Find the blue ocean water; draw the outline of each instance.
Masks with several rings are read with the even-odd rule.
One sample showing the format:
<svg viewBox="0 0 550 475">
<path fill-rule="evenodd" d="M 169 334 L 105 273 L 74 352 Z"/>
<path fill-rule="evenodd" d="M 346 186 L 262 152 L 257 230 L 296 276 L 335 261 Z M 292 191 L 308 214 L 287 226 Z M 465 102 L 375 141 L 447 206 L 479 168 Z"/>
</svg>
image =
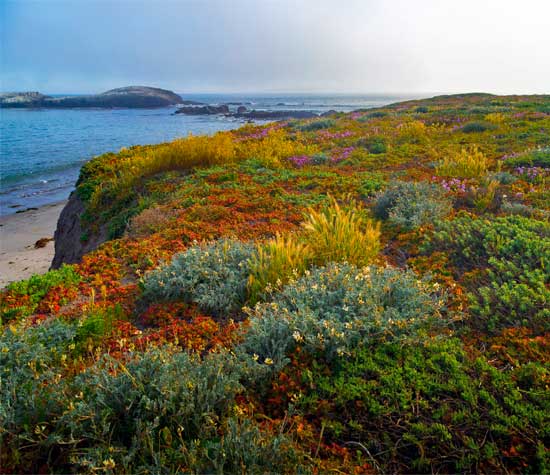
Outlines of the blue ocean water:
<svg viewBox="0 0 550 475">
<path fill-rule="evenodd" d="M 217 116 L 198 116 L 174 115 L 175 107 L 158 109 L 70 109 L 66 110 L 46 109 L 0 109 L 0 215 L 12 214 L 18 210 L 57 202 L 67 198 L 73 188 L 82 164 L 94 156 L 133 145 L 165 142 L 190 134 L 209 134 L 238 127 L 242 124 L 242 120 Z M 242 104 L 250 109 L 267 110 L 294 109 L 312 110 L 320 113 L 330 110 L 349 111 L 366 107 L 376 107 L 410 98 L 397 96 L 357 95 L 261 95 L 181 94 L 184 99 L 213 104 L 230 103 L 232 108 Z"/>
</svg>

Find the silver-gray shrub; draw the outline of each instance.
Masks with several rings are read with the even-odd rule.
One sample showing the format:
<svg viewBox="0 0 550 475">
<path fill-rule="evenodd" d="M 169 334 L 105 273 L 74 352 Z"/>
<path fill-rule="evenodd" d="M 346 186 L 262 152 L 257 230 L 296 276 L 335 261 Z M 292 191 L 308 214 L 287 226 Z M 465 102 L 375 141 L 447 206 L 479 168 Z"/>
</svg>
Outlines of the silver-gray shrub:
<svg viewBox="0 0 550 475">
<path fill-rule="evenodd" d="M 77 334 L 76 326 L 68 324 L 59 319 L 25 329 L 22 325 L 14 329 L 6 327 L 0 336 L 0 446 L 4 449 L 3 457 L 11 458 L 18 457 L 20 467 L 31 468 L 33 459 L 47 456 L 50 448 L 47 443 L 57 424 L 55 417 L 66 408 L 67 400 L 64 395 L 66 387 L 65 379 L 60 378 L 60 370 L 63 359 L 70 353 L 70 345 L 74 344 Z"/>
<path fill-rule="evenodd" d="M 3 449 L 0 458 L 22 473 L 34 473 L 46 465 L 61 473 L 119 473 L 124 474 L 175 473 L 185 467 L 192 473 L 253 473 L 264 473 L 276 464 L 283 463 L 286 471 L 300 463 L 286 436 L 266 433 L 252 420 L 242 419 L 235 410 L 235 397 L 245 391 L 241 381 L 251 377 L 257 369 L 243 362 L 230 352 L 212 353 L 203 356 L 182 352 L 176 347 L 157 348 L 141 353 L 128 353 L 121 361 L 106 355 L 77 376 L 61 375 L 63 362 L 73 358 L 78 335 L 77 326 L 58 320 L 28 328 L 6 329 L 0 336 L 0 445 Z"/>
<path fill-rule="evenodd" d="M 248 367 L 230 352 L 210 353 L 203 357 L 183 352 L 171 347 L 152 349 L 144 354 L 136 354 L 125 363 L 106 357 L 75 380 L 75 393 L 81 388 L 84 396 L 62 418 L 68 440 L 83 441 L 75 452 L 74 465 L 82 471 L 94 472 L 102 468 L 104 459 L 112 459 L 118 473 L 177 473 L 179 467 L 186 467 L 193 473 L 264 473 L 278 463 L 289 467 L 297 463 L 285 437 L 263 433 L 253 421 L 244 420 L 237 415 L 235 397 L 245 391 L 241 381 Z"/>
<path fill-rule="evenodd" d="M 546 219 L 550 218 L 550 212 L 521 203 L 504 200 L 501 205 L 501 211 L 506 214 L 514 215 L 518 215 L 526 217 L 541 219 Z"/>
<path fill-rule="evenodd" d="M 255 247 L 251 244 L 229 239 L 223 239 L 206 244 L 196 245 L 181 253 L 175 255 L 171 263 L 147 274 L 142 281 L 143 296 L 145 300 L 152 302 L 159 301 L 183 301 L 197 304 L 200 309 L 215 316 L 225 315 L 240 310 L 246 299 L 247 291 L 247 282 L 249 274 L 249 260 L 255 251 Z"/>
<path fill-rule="evenodd" d="M 438 285 L 419 279 L 415 273 L 394 268 L 370 266 L 362 269 L 343 263 L 314 269 L 301 278 L 289 284 L 269 303 L 261 303 L 249 311 L 250 324 L 240 348 L 259 362 L 277 369 L 286 364 L 288 355 L 299 345 L 309 353 L 322 356 L 329 360 L 351 354 L 354 350 L 379 338 L 392 338 L 408 334 L 434 320 L 440 321 L 445 309 L 444 297 L 438 289 Z"/>
<path fill-rule="evenodd" d="M 438 185 L 425 182 L 402 182 L 398 181 L 390 184 L 388 188 L 378 194 L 373 210 L 375 216 L 401 226 L 407 229 L 411 229 L 428 224 L 449 214 L 452 207 L 451 200 L 445 196 L 444 190 Z"/>
</svg>

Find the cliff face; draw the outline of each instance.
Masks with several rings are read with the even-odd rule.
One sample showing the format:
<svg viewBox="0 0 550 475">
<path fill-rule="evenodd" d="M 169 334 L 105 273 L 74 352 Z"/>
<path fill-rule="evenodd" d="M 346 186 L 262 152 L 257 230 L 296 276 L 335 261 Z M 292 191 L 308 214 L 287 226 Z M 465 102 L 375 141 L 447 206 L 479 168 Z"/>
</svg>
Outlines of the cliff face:
<svg viewBox="0 0 550 475">
<path fill-rule="evenodd" d="M 142 86 L 131 86 L 111 90 L 95 95 L 57 97 L 46 96 L 36 92 L 8 93 L 0 95 L 0 107 L 7 108 L 33 108 L 37 107 L 52 108 L 84 108 L 88 107 L 101 108 L 137 108 L 164 107 L 179 104 L 183 101 L 180 96 L 171 91 L 162 89 Z"/>
<path fill-rule="evenodd" d="M 95 249 L 100 245 L 107 240 L 108 233 L 105 226 L 101 227 L 98 233 L 87 237 L 85 241 L 82 240 L 83 230 L 81 224 L 81 216 L 85 209 L 84 204 L 74 191 L 70 196 L 69 200 L 60 215 L 54 236 L 55 244 L 55 254 L 51 266 L 52 269 L 56 269 L 66 262 L 68 264 L 80 262 L 83 255 Z"/>
</svg>

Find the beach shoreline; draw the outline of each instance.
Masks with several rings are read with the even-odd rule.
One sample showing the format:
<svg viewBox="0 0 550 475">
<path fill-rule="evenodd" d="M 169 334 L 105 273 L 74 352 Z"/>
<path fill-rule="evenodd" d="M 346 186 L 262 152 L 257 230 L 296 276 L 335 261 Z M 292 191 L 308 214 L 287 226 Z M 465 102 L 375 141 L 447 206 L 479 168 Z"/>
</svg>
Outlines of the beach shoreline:
<svg viewBox="0 0 550 475">
<path fill-rule="evenodd" d="M 9 215 L 0 217 L 0 290 L 12 282 L 28 278 L 35 274 L 45 273 L 49 270 L 54 254 L 54 243 L 53 238 L 59 216 L 67 201 L 64 201 Z M 42 247 L 35 247 L 38 240 L 42 240 Z"/>
</svg>

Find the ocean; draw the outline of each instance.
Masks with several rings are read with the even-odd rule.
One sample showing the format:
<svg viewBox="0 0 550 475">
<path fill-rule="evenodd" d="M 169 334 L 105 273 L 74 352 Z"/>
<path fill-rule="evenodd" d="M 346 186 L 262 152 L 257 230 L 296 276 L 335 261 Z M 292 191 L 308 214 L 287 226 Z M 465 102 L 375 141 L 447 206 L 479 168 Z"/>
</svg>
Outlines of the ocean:
<svg viewBox="0 0 550 475">
<path fill-rule="evenodd" d="M 58 202 L 67 198 L 73 188 L 82 164 L 94 156 L 133 145 L 161 143 L 192 134 L 211 134 L 217 131 L 237 128 L 243 124 L 243 120 L 218 116 L 188 116 L 174 113 L 177 107 L 155 109 L 0 109 L 0 215 L 5 215 L 29 208 Z M 190 100 L 213 104 L 229 103 L 234 108 L 243 103 L 248 109 L 267 110 L 279 110 L 286 109 L 309 110 L 321 113 L 332 109 L 346 112 L 361 108 L 377 107 L 413 97 L 370 95 L 297 95 L 181 94 L 184 100 Z"/>
</svg>

